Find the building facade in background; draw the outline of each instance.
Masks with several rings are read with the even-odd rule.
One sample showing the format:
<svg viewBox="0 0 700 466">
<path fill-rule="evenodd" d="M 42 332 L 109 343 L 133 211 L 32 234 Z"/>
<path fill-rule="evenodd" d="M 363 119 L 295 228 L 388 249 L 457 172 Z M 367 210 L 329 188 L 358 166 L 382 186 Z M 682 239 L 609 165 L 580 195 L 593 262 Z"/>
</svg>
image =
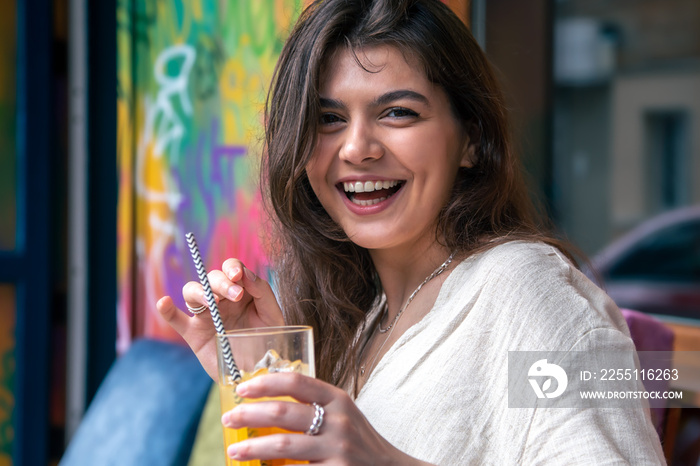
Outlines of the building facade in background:
<svg viewBox="0 0 700 466">
<path fill-rule="evenodd" d="M 665 210 L 700 203 L 700 2 L 693 0 L 648 0 L 633 2 L 618 0 L 559 0 L 554 2 L 553 67 L 554 116 L 553 135 L 554 201 L 562 229 L 588 253 L 596 252 L 618 235 L 645 220 Z"/>
</svg>

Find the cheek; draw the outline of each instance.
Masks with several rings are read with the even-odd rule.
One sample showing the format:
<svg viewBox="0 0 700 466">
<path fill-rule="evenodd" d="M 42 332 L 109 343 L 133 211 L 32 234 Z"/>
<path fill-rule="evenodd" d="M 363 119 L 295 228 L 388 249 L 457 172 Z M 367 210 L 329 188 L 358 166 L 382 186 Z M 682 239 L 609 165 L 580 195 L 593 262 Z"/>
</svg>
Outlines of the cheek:
<svg viewBox="0 0 700 466">
<path fill-rule="evenodd" d="M 307 177 L 314 193 L 323 206 L 326 208 L 325 201 L 328 189 L 325 185 L 325 176 L 326 170 L 322 167 L 318 158 L 315 155 L 307 165 L 306 170 Z"/>
<path fill-rule="evenodd" d="M 309 162 L 306 167 L 306 172 L 312 187 L 317 196 L 320 197 L 321 193 L 326 189 L 327 179 L 332 167 L 332 153 L 328 150 L 327 143 L 324 143 L 324 138 L 321 138 L 317 143 Z"/>
</svg>

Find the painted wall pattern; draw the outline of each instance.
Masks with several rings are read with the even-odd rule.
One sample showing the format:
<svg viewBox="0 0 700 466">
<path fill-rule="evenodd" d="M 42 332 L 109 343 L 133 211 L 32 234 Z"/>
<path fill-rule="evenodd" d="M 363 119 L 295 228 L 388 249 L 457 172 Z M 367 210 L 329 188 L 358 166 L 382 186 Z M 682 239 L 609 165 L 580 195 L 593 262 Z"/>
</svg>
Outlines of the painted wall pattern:
<svg viewBox="0 0 700 466">
<path fill-rule="evenodd" d="M 157 315 L 154 304 L 160 296 L 169 293 L 182 308 L 181 288 L 185 282 L 197 279 L 184 237 L 187 230 L 195 233 L 207 268 L 218 267 L 227 257 L 239 257 L 257 273 L 266 273 L 266 261 L 259 235 L 264 227 L 257 184 L 258 172 L 256 167 L 262 134 L 262 110 L 266 89 L 285 36 L 302 7 L 302 0 L 151 0 L 140 2 L 121 0 L 118 5 L 118 148 L 120 176 L 118 234 L 118 347 L 123 350 L 134 335 L 170 338 L 177 337 Z"/>
<path fill-rule="evenodd" d="M 160 296 L 170 294 L 182 309 L 181 288 L 185 282 L 197 279 L 184 237 L 187 230 L 195 233 L 207 268 L 218 267 L 227 257 L 238 257 L 257 273 L 267 273 L 265 256 L 259 235 L 264 229 L 260 195 L 257 187 L 258 171 L 256 167 L 262 138 L 262 112 L 265 93 L 284 39 L 306 0 L 119 0 L 118 5 L 118 150 L 119 161 L 118 274 L 118 350 L 123 351 L 133 337 L 142 335 L 170 339 L 179 339 L 158 316 L 154 305 Z M 466 0 L 452 0 L 449 6 L 464 5 Z"/>
</svg>

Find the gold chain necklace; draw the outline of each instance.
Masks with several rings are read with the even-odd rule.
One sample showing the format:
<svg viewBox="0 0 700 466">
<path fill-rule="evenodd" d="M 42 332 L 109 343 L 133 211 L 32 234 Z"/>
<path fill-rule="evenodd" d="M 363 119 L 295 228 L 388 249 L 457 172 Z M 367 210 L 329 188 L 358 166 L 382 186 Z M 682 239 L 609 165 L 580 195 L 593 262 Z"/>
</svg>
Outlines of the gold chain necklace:
<svg viewBox="0 0 700 466">
<path fill-rule="evenodd" d="M 446 270 L 449 266 L 455 255 L 454 251 L 442 264 L 429 275 L 424 280 L 412 293 L 404 305 L 399 311 L 389 326 L 383 329 L 381 327 L 381 320 L 383 316 L 379 316 L 379 321 L 377 327 L 380 333 L 390 332 L 389 333 L 375 354 L 369 369 L 372 370 L 381 351 L 391 336 L 394 328 L 403 313 L 423 286 Z M 366 371 L 366 365 L 360 365 L 360 376 L 364 376 Z M 388 307 L 385 303 L 384 309 L 384 313 L 388 314 Z"/>
</svg>

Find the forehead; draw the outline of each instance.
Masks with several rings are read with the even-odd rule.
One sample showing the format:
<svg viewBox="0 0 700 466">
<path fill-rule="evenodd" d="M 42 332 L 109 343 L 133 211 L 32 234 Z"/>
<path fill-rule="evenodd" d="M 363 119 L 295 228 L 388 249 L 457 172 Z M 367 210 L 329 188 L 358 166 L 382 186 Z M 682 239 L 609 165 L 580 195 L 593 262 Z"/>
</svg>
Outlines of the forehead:
<svg viewBox="0 0 700 466">
<path fill-rule="evenodd" d="M 402 52 L 399 48 L 388 45 L 378 45 L 359 48 L 339 47 L 331 53 L 320 73 L 320 86 L 322 91 L 335 83 L 345 81 L 354 82 L 358 79 L 365 81 L 386 81 L 397 80 L 404 83 L 419 84 L 432 87 L 425 74 L 423 65 L 418 58 L 411 54 Z"/>
</svg>

